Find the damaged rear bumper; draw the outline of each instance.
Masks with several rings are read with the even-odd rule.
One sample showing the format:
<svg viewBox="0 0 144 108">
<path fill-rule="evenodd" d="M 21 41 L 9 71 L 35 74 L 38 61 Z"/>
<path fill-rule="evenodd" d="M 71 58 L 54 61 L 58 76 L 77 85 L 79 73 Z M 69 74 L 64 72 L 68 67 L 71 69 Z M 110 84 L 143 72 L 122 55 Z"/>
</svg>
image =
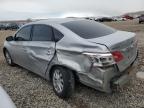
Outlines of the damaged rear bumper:
<svg viewBox="0 0 144 108">
<path fill-rule="evenodd" d="M 111 93 L 112 91 L 112 87 L 115 86 L 120 86 L 120 87 L 128 83 L 126 82 L 129 82 L 130 78 L 130 76 L 129 75 L 132 69 L 133 69 L 133 65 L 137 59 L 138 55 L 138 54 L 137 52 L 137 56 L 136 56 L 134 61 L 131 64 L 125 71 L 121 72 L 119 70 L 117 66 L 118 65 L 114 65 L 107 67 L 92 67 L 92 69 L 88 72 L 81 72 L 77 73 L 79 74 L 80 83 L 81 82 L 86 85 L 93 88 L 107 93 Z"/>
<path fill-rule="evenodd" d="M 92 69 L 90 72 L 86 73 L 79 73 L 80 82 L 81 82 L 86 85 L 93 88 L 107 93 L 111 93 L 112 91 L 112 87 L 115 86 L 120 86 L 120 87 L 128 83 L 130 79 L 130 78 L 129 74 L 131 70 L 133 65 L 132 65 L 123 72 L 120 72 L 117 67 L 118 66 L 114 65 L 110 67 L 101 68 L 97 68 L 97 67 Z"/>
</svg>

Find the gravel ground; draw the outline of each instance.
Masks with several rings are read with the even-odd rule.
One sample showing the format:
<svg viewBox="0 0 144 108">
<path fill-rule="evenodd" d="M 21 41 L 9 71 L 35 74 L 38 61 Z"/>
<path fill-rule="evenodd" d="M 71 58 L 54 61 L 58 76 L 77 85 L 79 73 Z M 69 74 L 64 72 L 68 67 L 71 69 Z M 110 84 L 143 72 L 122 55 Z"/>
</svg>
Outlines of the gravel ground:
<svg viewBox="0 0 144 108">
<path fill-rule="evenodd" d="M 139 25 L 137 21 L 125 21 L 123 22 L 118 22 L 104 23 L 106 24 L 121 30 L 136 32 L 139 42 L 138 47 L 139 45 L 139 55 L 138 60 L 135 64 L 133 68 L 131 70 L 131 78 L 130 82 L 126 85 L 124 87 L 115 89 L 113 94 L 106 94 L 85 86 L 81 84 L 76 84 L 76 89 L 74 94 L 71 98 L 67 100 L 63 100 L 57 97 L 54 93 L 52 89 L 51 83 L 50 83 L 37 75 L 22 68 L 17 66 L 13 67 L 8 66 L 5 61 L 3 55 L 2 51 L 3 43 L 5 39 L 5 37 L 14 33 L 14 31 L 0 31 L 0 83 L 9 94 L 14 102 L 18 108 L 140 108 L 144 107 L 144 81 L 141 80 L 136 78 L 135 74 L 139 71 L 144 71 L 144 24 Z"/>
</svg>

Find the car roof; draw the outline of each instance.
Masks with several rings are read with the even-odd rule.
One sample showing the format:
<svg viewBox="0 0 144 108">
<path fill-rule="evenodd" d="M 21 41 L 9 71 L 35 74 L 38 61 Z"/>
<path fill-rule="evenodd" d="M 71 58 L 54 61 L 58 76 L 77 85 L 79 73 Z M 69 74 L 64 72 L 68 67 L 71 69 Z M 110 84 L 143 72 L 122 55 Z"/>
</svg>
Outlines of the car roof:
<svg viewBox="0 0 144 108">
<path fill-rule="evenodd" d="M 56 24 L 60 24 L 73 21 L 83 20 L 85 19 L 75 18 L 56 18 L 58 19 L 53 19 L 41 20 L 32 22 L 27 25 L 34 24 L 51 24 L 49 25 Z"/>
</svg>

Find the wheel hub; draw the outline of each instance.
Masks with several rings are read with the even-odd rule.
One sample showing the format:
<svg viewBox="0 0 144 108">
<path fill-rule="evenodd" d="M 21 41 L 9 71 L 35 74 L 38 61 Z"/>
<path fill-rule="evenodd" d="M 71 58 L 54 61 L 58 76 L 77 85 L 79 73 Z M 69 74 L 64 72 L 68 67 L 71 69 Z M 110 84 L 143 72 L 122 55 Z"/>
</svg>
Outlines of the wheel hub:
<svg viewBox="0 0 144 108">
<path fill-rule="evenodd" d="M 5 53 L 6 59 L 6 60 L 10 65 L 11 63 L 11 59 L 9 54 L 8 53 L 8 52 Z"/>
<path fill-rule="evenodd" d="M 61 74 L 60 69 L 59 71 L 58 69 L 54 71 L 53 78 L 53 83 L 54 87 L 57 92 L 62 92 L 64 84 L 62 76 L 62 72 Z"/>
</svg>

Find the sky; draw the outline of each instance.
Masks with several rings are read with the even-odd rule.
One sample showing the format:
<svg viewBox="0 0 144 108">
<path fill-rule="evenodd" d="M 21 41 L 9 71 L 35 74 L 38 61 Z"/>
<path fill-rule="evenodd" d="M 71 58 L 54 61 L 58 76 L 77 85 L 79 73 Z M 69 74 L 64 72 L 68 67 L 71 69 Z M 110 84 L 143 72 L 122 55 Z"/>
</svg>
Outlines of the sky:
<svg viewBox="0 0 144 108">
<path fill-rule="evenodd" d="M 57 18 L 72 17 L 70 16 L 77 17 L 81 17 L 96 16 L 94 17 L 101 16 L 114 16 L 121 15 L 128 12 L 143 11 L 144 11 L 144 0 L 0 0 L 0 20 L 9 20 L 26 19 L 30 18 L 37 19 L 42 18 L 40 19 L 51 18 Z"/>
</svg>

